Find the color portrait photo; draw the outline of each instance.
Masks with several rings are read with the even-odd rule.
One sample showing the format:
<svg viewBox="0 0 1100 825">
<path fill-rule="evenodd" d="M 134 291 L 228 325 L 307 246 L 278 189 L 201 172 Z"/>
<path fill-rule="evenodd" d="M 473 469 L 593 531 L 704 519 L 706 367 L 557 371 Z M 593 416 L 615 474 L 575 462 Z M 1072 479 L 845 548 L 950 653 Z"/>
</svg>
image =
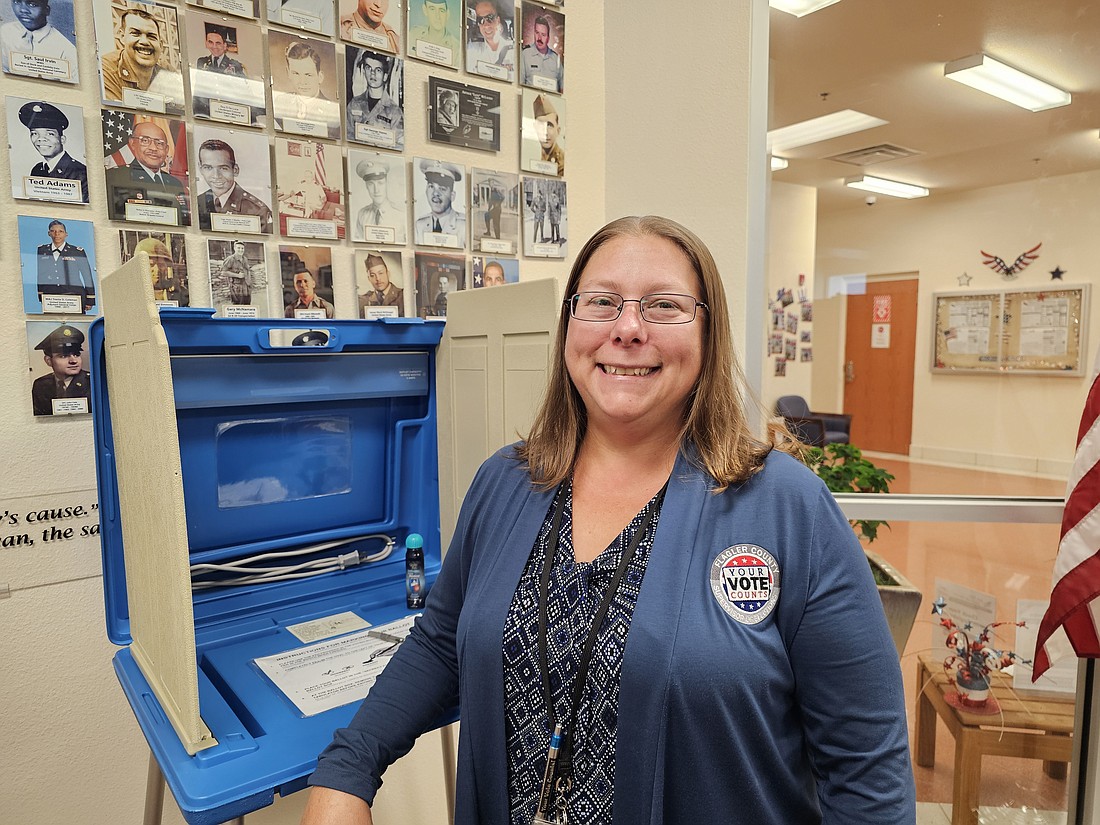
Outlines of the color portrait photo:
<svg viewBox="0 0 1100 825">
<path fill-rule="evenodd" d="M 406 295 L 411 291 L 406 289 L 401 254 L 394 250 L 356 250 L 354 266 L 359 317 L 365 319 L 388 317 L 404 317 L 406 313 Z"/>
<path fill-rule="evenodd" d="M 120 262 L 125 263 L 142 251 L 149 257 L 151 282 L 154 302 L 159 306 L 185 307 L 190 305 L 190 295 L 186 254 L 185 237 L 182 233 L 177 233 L 153 230 L 119 230 Z"/>
<path fill-rule="evenodd" d="M 73 7 L 74 0 L 0 0 L 0 59 L 3 71 L 10 74 L 76 84 L 79 80 Z"/>
<path fill-rule="evenodd" d="M 109 216 L 111 220 L 131 221 L 188 227 L 191 223 L 186 131 L 184 122 L 166 117 L 104 108 L 101 117 L 104 151 L 104 162 Z"/>
<path fill-rule="evenodd" d="M 23 305 L 26 314 L 95 315 L 98 311 L 96 293 L 96 258 L 94 244 L 94 227 L 93 222 L 54 217 L 18 216 L 18 229 Z"/>
<path fill-rule="evenodd" d="M 175 6 L 141 0 L 92 0 L 96 37 L 100 53 L 100 81 L 103 101 L 147 111 L 180 115 L 184 112 L 183 56 Z"/>
<path fill-rule="evenodd" d="M 265 93 L 265 65 L 266 51 L 261 30 L 258 24 L 224 16 L 206 15 L 189 10 L 186 29 L 193 111 L 195 116 L 242 125 L 264 126 L 267 121 Z"/>
<path fill-rule="evenodd" d="M 90 322 L 28 321 L 26 325 L 31 407 L 34 416 L 82 415 L 90 413 L 91 393 L 90 361 L 86 344 Z"/>
</svg>

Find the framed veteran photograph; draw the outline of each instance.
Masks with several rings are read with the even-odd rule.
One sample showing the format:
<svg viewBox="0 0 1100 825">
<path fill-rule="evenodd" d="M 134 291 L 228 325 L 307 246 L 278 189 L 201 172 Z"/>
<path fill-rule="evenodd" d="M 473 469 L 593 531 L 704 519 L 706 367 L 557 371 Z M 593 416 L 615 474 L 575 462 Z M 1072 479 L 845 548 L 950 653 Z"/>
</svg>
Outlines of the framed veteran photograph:
<svg viewBox="0 0 1100 825">
<path fill-rule="evenodd" d="M 188 0 L 189 4 L 197 6 L 217 12 L 234 15 L 244 18 L 256 19 L 259 15 L 259 8 L 260 0 Z"/>
<path fill-rule="evenodd" d="M 103 101 L 151 112 L 182 115 L 184 111 L 183 57 L 176 8 L 170 5 L 142 0 L 92 0 L 96 40 L 99 46 L 101 95 Z"/>
<path fill-rule="evenodd" d="M 559 180 L 525 177 L 523 181 L 523 196 L 524 254 L 533 257 L 563 258 L 567 256 L 566 239 L 567 233 L 566 182 Z"/>
<path fill-rule="evenodd" d="M 4 73 L 46 80 L 73 83 L 80 82 L 76 48 L 77 39 L 74 22 L 73 0 L 0 0 L 0 60 Z"/>
<path fill-rule="evenodd" d="M 518 252 L 520 191 L 518 175 L 494 170 L 471 168 L 470 173 L 470 199 L 469 212 L 471 232 L 471 249 L 476 252 L 511 255 Z"/>
<path fill-rule="evenodd" d="M 259 24 L 224 16 L 209 15 L 192 11 L 187 14 L 186 30 L 188 53 L 191 57 L 189 70 L 192 98 L 192 109 L 196 117 L 243 125 L 264 126 L 267 121 L 264 60 L 267 52 Z"/>
<path fill-rule="evenodd" d="M 40 416 L 89 414 L 91 399 L 90 360 L 86 344 L 90 322 L 86 321 L 59 322 L 55 321 L 28 321 L 26 325 L 28 360 L 30 367 L 30 396 L 33 415 Z"/>
<path fill-rule="evenodd" d="M 417 316 L 421 318 L 446 318 L 448 296 L 451 292 L 465 288 L 466 280 L 466 258 L 460 255 L 419 252 L 414 254 L 414 264 L 416 276 L 416 304 Z"/>
<path fill-rule="evenodd" d="M 403 29 L 403 10 L 404 0 L 338 0 L 339 25 L 339 35 L 344 40 L 373 50 L 399 54 L 401 50 L 398 31 Z"/>
<path fill-rule="evenodd" d="M 403 157 L 348 149 L 348 161 L 350 234 L 352 241 L 381 244 L 405 244 L 407 239 L 407 182 L 406 165 Z"/>
<path fill-rule="evenodd" d="M 270 317 L 269 277 L 264 242 L 240 237 L 228 238 L 211 238 L 207 240 L 208 268 L 212 302 L 218 316 L 230 318 L 247 318 Z"/>
<path fill-rule="evenodd" d="M 387 317 L 402 317 L 406 316 L 403 266 L 400 252 L 379 250 L 356 250 L 354 266 L 359 318 L 368 319 Z"/>
<path fill-rule="evenodd" d="M 334 139 L 339 136 L 341 125 L 337 86 L 337 68 L 335 44 L 276 30 L 268 30 L 268 43 L 272 89 L 272 104 L 276 130 L 295 134 Z"/>
<path fill-rule="evenodd" d="M 408 19 L 408 32 L 406 44 L 407 55 L 424 61 L 458 69 L 460 64 L 463 29 L 464 0 L 409 0 Z"/>
<path fill-rule="evenodd" d="M 395 56 L 349 46 L 345 49 L 346 106 L 346 132 L 348 140 L 365 143 L 382 148 L 404 150 L 404 60 Z"/>
<path fill-rule="evenodd" d="M 266 0 L 268 22 L 327 36 L 333 36 L 335 27 L 334 0 Z"/>
<path fill-rule="evenodd" d="M 519 261 L 513 258 L 474 256 L 471 260 L 471 281 L 474 288 L 498 286 L 508 283 L 517 283 L 519 279 Z"/>
<path fill-rule="evenodd" d="M 517 51 L 515 40 L 515 9 L 512 0 L 465 0 L 466 4 L 466 71 L 510 83 L 514 80 Z"/>
<path fill-rule="evenodd" d="M 85 137 L 82 107 L 53 103 L 42 100 L 8 97 L 5 100 L 7 117 L 9 156 L 13 198 L 77 204 L 89 202 L 85 148 Z"/>
<path fill-rule="evenodd" d="M 138 252 L 144 252 L 149 256 L 154 300 L 158 306 L 190 306 L 189 287 L 186 259 L 185 236 L 181 233 L 151 230 L 119 230 L 121 263 L 129 262 Z"/>
<path fill-rule="evenodd" d="M 545 93 L 524 89 L 521 98 L 521 130 L 520 163 L 521 169 L 541 174 L 563 177 L 565 173 L 565 99 Z"/>
<path fill-rule="evenodd" d="M 429 75 L 429 139 L 436 142 L 494 152 L 500 150 L 500 93 L 495 90 L 468 85 Z"/>
<path fill-rule="evenodd" d="M 559 94 L 564 93 L 565 25 L 565 16 L 561 12 L 553 11 L 541 5 L 525 0 L 521 3 L 522 15 L 522 46 L 519 57 L 521 85 Z"/>
<path fill-rule="evenodd" d="M 196 124 L 194 130 L 198 224 L 200 229 L 241 234 L 269 234 L 273 232 L 272 192 L 269 143 L 266 135 L 243 130 L 224 130 Z"/>
<path fill-rule="evenodd" d="M 57 217 L 21 216 L 17 220 L 24 313 L 32 314 L 95 315 L 98 311 L 96 300 L 96 259 L 94 245 L 94 227 L 91 222 Z"/>
<path fill-rule="evenodd" d="M 277 209 L 281 235 L 307 238 L 342 239 L 345 235 L 345 215 L 343 165 L 340 147 L 306 140 L 299 140 L 277 137 L 275 141 L 277 188 Z"/>
<path fill-rule="evenodd" d="M 415 222 L 414 227 L 414 242 L 419 245 L 438 246 L 466 249 L 466 226 L 463 167 L 448 162 L 424 158 L 414 158 L 414 177 L 413 181 Z"/>
<path fill-rule="evenodd" d="M 116 220 L 182 226 L 191 225 L 189 176 L 185 126 L 182 121 L 160 116 L 103 108 L 101 115 L 104 151 L 104 161 L 109 219 Z"/>
<path fill-rule="evenodd" d="M 278 249 L 282 289 L 281 308 L 283 317 L 316 320 L 331 319 L 335 317 L 331 255 L 331 247 L 281 244 Z"/>
</svg>

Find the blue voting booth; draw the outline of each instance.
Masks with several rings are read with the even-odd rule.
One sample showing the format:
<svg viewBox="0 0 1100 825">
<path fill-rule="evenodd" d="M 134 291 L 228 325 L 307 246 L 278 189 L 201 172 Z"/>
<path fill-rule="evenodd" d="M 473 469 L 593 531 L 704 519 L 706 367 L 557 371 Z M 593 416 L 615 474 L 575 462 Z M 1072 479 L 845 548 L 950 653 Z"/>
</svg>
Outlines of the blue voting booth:
<svg viewBox="0 0 1100 825">
<path fill-rule="evenodd" d="M 435 356 L 444 324 L 411 319 L 305 321 L 213 318 L 213 309 L 154 308 L 146 255 L 139 255 L 101 283 L 105 317 L 94 322 L 89 336 L 107 631 L 115 645 L 114 670 L 169 787 L 189 824 L 204 825 L 240 817 L 304 786 L 333 730 L 349 722 L 357 702 L 306 715 L 255 661 L 306 647 L 310 643 L 288 629 L 301 625 L 341 627 L 348 614 L 374 627 L 405 617 L 405 541 L 412 532 L 424 536 L 425 577 L 430 586 L 440 567 L 435 377 Z M 337 548 L 309 551 L 296 560 L 354 554 L 365 560 L 312 577 L 232 581 L 239 560 L 317 546 Z"/>
</svg>

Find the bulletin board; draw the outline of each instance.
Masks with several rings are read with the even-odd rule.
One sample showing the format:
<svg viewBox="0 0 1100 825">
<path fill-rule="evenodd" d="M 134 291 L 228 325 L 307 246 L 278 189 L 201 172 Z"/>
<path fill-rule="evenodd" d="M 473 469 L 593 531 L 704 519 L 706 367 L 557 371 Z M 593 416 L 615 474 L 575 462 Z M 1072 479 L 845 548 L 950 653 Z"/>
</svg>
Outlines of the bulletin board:
<svg viewBox="0 0 1100 825">
<path fill-rule="evenodd" d="M 944 373 L 1047 374 L 1079 376 L 1084 374 L 1085 333 L 1089 300 L 1089 284 L 1077 286 L 1060 286 L 1056 289 L 1040 288 L 941 293 L 934 294 L 934 324 L 932 372 Z"/>
</svg>

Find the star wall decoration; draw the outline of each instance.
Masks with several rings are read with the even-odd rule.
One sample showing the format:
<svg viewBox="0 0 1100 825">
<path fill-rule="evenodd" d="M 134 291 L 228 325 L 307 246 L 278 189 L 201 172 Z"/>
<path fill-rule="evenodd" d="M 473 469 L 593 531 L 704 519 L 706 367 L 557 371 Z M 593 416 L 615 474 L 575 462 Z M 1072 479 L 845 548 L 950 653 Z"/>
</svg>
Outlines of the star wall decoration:
<svg viewBox="0 0 1100 825">
<path fill-rule="evenodd" d="M 972 278 L 965 271 L 957 279 L 960 286 L 968 286 Z"/>
<path fill-rule="evenodd" d="M 1059 267 L 1061 266 L 1056 266 L 1055 269 L 1050 271 L 1051 280 L 1062 280 L 1062 277 L 1066 272 Z"/>
</svg>

